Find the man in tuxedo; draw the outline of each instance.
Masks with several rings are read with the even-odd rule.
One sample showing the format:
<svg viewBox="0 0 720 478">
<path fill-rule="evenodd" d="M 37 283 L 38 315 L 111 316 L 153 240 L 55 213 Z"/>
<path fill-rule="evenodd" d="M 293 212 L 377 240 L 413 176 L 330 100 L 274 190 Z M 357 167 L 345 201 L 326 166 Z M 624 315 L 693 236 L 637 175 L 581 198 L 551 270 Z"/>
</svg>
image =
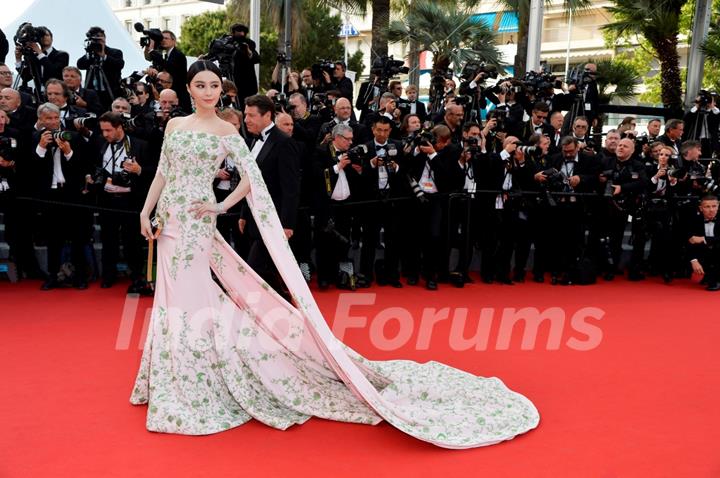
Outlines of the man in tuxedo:
<svg viewBox="0 0 720 478">
<path fill-rule="evenodd" d="M 274 123 L 275 112 L 273 100 L 263 95 L 255 95 L 245 99 L 244 119 L 247 130 L 251 135 L 249 146 L 262 174 L 287 238 L 291 238 L 296 224 L 300 193 L 300 160 L 296 144 L 292 139 L 277 128 Z M 247 262 L 269 285 L 289 300 L 289 296 L 264 243 L 254 219 L 250 213 L 248 206 L 244 205 L 239 222 L 240 231 L 248 237 L 251 243 Z"/>
<path fill-rule="evenodd" d="M 516 132 L 509 131 L 508 134 L 515 135 L 525 144 L 533 134 L 545 135 L 549 136 L 554 134 L 553 128 L 547 122 L 549 114 L 549 108 L 547 104 L 543 102 L 537 102 L 533 107 L 531 114 L 531 118 L 527 121 L 521 124 L 520 130 Z"/>
<path fill-rule="evenodd" d="M 106 112 L 98 119 L 103 139 L 99 145 L 99 154 L 95 156 L 95 165 L 103 175 L 96 174 L 94 180 L 102 182 L 97 184 L 100 206 L 107 209 L 100 212 L 101 238 L 103 247 L 101 288 L 110 288 L 116 279 L 119 250 L 119 239 L 122 239 L 124 255 L 130 270 L 132 283 L 127 292 L 136 292 L 142 277 L 142 267 L 141 240 L 135 213 L 141 208 L 147 188 L 154 175 L 154 171 L 149 160 L 146 143 L 141 140 L 128 136 L 123 129 L 123 119 L 120 113 Z M 120 213 L 109 210 L 124 210 L 128 213 Z"/>
<path fill-rule="evenodd" d="M 317 143 L 328 143 L 331 139 L 331 134 L 332 130 L 336 125 L 341 124 L 349 125 L 353 129 L 354 139 L 354 145 L 367 141 L 367 128 L 351 118 L 352 114 L 352 107 L 350 101 L 345 98 L 338 98 L 335 103 L 334 107 L 335 117 L 330 121 L 323 124 L 320 128 L 317 139 Z"/>
<path fill-rule="evenodd" d="M 363 165 L 363 170 L 367 172 L 366 177 L 369 200 L 379 201 L 364 207 L 362 224 L 363 234 L 360 263 L 360 272 L 357 283 L 358 287 L 369 287 L 373 280 L 374 274 L 376 249 L 380 241 L 380 230 L 384 230 L 383 241 L 385 246 L 384 267 L 379 273 L 377 279 L 379 285 L 388 284 L 396 288 L 402 287 L 399 278 L 399 242 L 396 238 L 400 232 L 398 226 L 400 219 L 399 209 L 393 200 L 405 195 L 407 188 L 399 175 L 403 147 L 401 142 L 390 139 L 394 122 L 385 116 L 377 116 L 372 126 L 373 141 L 366 143 L 369 153 Z"/>
<path fill-rule="evenodd" d="M 709 195 L 702 198 L 699 208 L 699 212 L 688 223 L 688 251 L 693 273 L 702 278 L 707 286 L 708 291 L 720 291 L 720 218 L 718 218 L 718 200 L 716 196 Z"/>
<path fill-rule="evenodd" d="M 339 124 L 332 129 L 332 142 L 318 146 L 314 156 L 316 184 L 320 190 L 316 196 L 316 249 L 318 286 L 325 290 L 339 275 L 339 263 L 348 261 L 352 220 L 352 213 L 348 206 L 363 189 L 361 173 L 363 168 L 361 164 L 352 162 L 347 153 L 353 142 L 353 130 L 349 125 Z M 338 279 L 337 287 L 348 287 Z"/>
<path fill-rule="evenodd" d="M 664 134 L 658 136 L 657 140 L 670 147 L 673 148 L 674 152 L 671 164 L 676 167 L 681 167 L 684 165 L 681 155 L 682 138 L 684 133 L 684 121 L 677 119 L 671 119 L 666 122 Z"/>
<path fill-rule="evenodd" d="M 0 62 L 0 90 L 7 88 L 12 88 L 13 82 L 13 74 L 8 65 Z M 33 96 L 23 91 L 19 91 L 22 106 L 34 107 L 36 100 Z"/>
<path fill-rule="evenodd" d="M 100 100 L 96 91 L 83 88 L 81 84 L 81 72 L 77 67 L 71 66 L 67 66 L 63 69 L 61 78 L 68 88 L 70 92 L 70 101 L 73 105 L 86 110 L 100 117 L 103 112 L 102 106 Z"/>
<path fill-rule="evenodd" d="M 87 38 L 97 38 L 97 42 L 100 46 L 99 51 L 93 54 L 87 53 L 77 60 L 77 67 L 82 70 L 90 70 L 93 65 L 99 65 L 104 74 L 109 84 L 110 91 L 105 91 L 105 85 L 102 84 L 99 75 L 95 75 L 91 83 L 86 85 L 88 89 L 92 89 L 98 92 L 104 110 L 108 110 L 113 99 L 118 96 L 121 96 L 121 73 L 125 63 L 122 50 L 111 48 L 106 45 L 106 36 L 104 30 L 99 27 L 95 26 L 90 28 L 86 34 Z"/>
<path fill-rule="evenodd" d="M 549 153 L 551 156 L 560 152 L 560 143 L 562 139 L 562 129 L 564 118 L 562 111 L 555 111 L 550 114 L 549 121 L 551 127 L 549 132 L 551 132 L 548 136 L 550 140 Z"/>
<path fill-rule="evenodd" d="M 407 99 L 401 99 L 400 102 L 401 103 L 409 106 L 408 114 L 416 114 L 419 118 L 422 124 L 427 120 L 427 114 L 426 105 L 422 102 L 418 100 L 418 90 L 417 86 L 413 85 L 409 85 L 405 88 Z"/>
<path fill-rule="evenodd" d="M 340 61 L 334 63 L 333 77 L 331 77 L 329 73 L 323 70 L 323 91 L 337 90 L 341 93 L 341 97 L 346 98 L 352 105 L 353 95 L 353 82 L 349 78 L 345 76 L 346 66 L 344 62 Z"/>
<path fill-rule="evenodd" d="M 82 192 L 86 187 L 86 178 L 90 171 L 89 165 L 83 152 L 83 141 L 79 139 L 66 141 L 52 134 L 61 128 L 60 109 L 53 103 L 44 103 L 38 109 L 38 124 L 41 129 L 34 134 L 33 160 L 37 163 L 33 169 L 38 190 L 42 198 L 50 201 L 44 210 L 44 222 L 48 229 L 48 278 L 42 286 L 42 290 L 48 290 L 59 286 L 58 277 L 61 264 L 61 250 L 66 240 L 71 242 L 72 263 L 75 267 L 73 285 L 79 289 L 87 289 L 84 249 L 89 244 L 91 224 L 87 224 L 85 216 L 66 204 L 80 202 Z"/>
<path fill-rule="evenodd" d="M 145 48 L 145 57 L 150 61 L 156 60 L 152 64 L 160 69 L 158 70 L 153 67 L 147 69 L 147 74 L 152 77 L 156 76 L 160 71 L 164 71 L 170 74 L 172 78 L 172 83 L 171 88 L 177 93 L 180 106 L 186 113 L 190 114 L 192 110 L 190 98 L 186 85 L 187 71 L 187 59 L 183 52 L 176 47 L 176 35 L 171 31 L 163 30 L 163 40 L 160 46 L 162 53 L 158 53 L 161 58 L 155 59 L 149 55 L 155 48 L 153 39 Z"/>
<path fill-rule="evenodd" d="M 38 67 L 42 78 L 39 79 L 42 86 L 51 78 L 61 79 L 63 68 L 69 64 L 69 56 L 67 52 L 55 49 L 52 45 L 53 41 L 53 36 L 51 31 L 46 27 L 36 27 L 43 34 L 40 38 L 40 43 L 29 43 L 28 46 L 33 51 L 34 55 L 33 61 L 38 62 L 34 65 Z M 32 80 L 32 76 L 30 66 L 26 65 L 24 69 L 20 73 L 24 82 L 28 82 Z M 16 66 L 19 68 L 23 59 L 21 47 L 16 47 L 15 52 Z"/>
<path fill-rule="evenodd" d="M 85 114 L 86 110 L 68 104 L 70 95 L 70 89 L 60 80 L 52 79 L 47 82 L 45 88 L 48 102 L 57 105 L 61 112 L 61 122 L 63 129 L 72 130 L 76 129 L 73 123 L 74 119 Z"/>
<path fill-rule="evenodd" d="M 249 30 L 247 26 L 238 23 L 231 26 L 231 34 L 239 46 L 233 57 L 234 67 L 234 79 L 238 92 L 238 104 L 243 105 L 245 99 L 258 93 L 258 82 L 254 65 L 260 62 L 260 57 L 256 49 L 256 43 L 252 39 L 248 38 Z"/>
</svg>

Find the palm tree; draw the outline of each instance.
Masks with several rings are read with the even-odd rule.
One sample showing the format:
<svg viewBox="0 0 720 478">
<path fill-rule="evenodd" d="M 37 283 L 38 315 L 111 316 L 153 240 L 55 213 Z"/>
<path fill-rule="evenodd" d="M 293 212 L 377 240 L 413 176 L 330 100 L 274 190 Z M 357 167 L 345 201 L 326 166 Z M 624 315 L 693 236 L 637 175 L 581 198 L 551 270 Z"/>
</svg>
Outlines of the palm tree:
<svg viewBox="0 0 720 478">
<path fill-rule="evenodd" d="M 716 19 L 710 23 L 710 27 L 705 41 L 701 47 L 706 56 L 706 59 L 716 65 L 720 63 L 720 23 L 718 23 L 717 19 L 720 18 L 720 8 L 714 8 L 712 18 Z"/>
<path fill-rule="evenodd" d="M 597 62 L 597 69 L 598 103 L 602 105 L 610 104 L 616 99 L 627 101 L 633 99 L 637 92 L 637 86 L 642 82 L 642 78 L 635 66 L 626 60 L 614 59 L 610 60 L 604 60 Z M 602 132 L 603 124 L 606 119 L 605 115 L 601 115 L 594 129 L 595 133 Z"/>
<path fill-rule="evenodd" d="M 514 71 L 516 77 L 520 77 L 525 74 L 528 40 L 528 33 L 530 17 L 530 0 L 497 0 L 499 4 L 503 6 L 505 10 L 515 12 L 518 16 L 518 35 L 516 55 L 514 61 Z M 566 13 L 572 12 L 574 13 L 579 12 L 586 8 L 592 4 L 592 0 L 563 0 L 563 7 Z M 547 5 L 552 4 L 551 0 L 544 0 Z"/>
<path fill-rule="evenodd" d="M 667 107 L 677 109 L 682 109 L 682 84 L 680 72 L 679 55 L 677 50 L 679 27 L 679 20 L 682 6 L 687 0 L 614 0 L 614 6 L 608 8 L 615 21 L 602 28 L 619 36 L 627 36 L 636 35 L 644 37 L 651 45 L 660 63 L 661 87 L 661 95 L 663 104 Z"/>
<path fill-rule="evenodd" d="M 472 21 L 473 13 L 471 8 L 456 5 L 456 8 L 446 8 L 441 3 L 428 0 L 417 0 L 412 3 L 404 19 L 391 22 L 387 37 L 393 42 L 415 42 L 418 46 L 418 51 L 430 51 L 433 55 L 433 72 L 446 72 L 452 63 L 456 67 L 470 60 L 482 61 L 499 66 L 501 54 L 496 47 L 493 32 L 481 22 Z"/>
</svg>

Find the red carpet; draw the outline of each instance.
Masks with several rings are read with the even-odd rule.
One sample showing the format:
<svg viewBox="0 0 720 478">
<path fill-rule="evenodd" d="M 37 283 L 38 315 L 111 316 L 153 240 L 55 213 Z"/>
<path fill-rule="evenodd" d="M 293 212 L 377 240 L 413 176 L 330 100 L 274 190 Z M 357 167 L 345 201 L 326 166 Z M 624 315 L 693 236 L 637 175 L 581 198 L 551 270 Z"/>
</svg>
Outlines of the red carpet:
<svg viewBox="0 0 720 478">
<path fill-rule="evenodd" d="M 371 359 L 408 358 L 419 361 L 438 360 L 482 376 L 500 376 L 510 387 L 532 399 L 541 413 L 541 424 L 535 431 L 499 445 L 466 451 L 443 450 L 418 441 L 385 424 L 374 427 L 313 420 L 283 433 L 254 422 L 215 436 L 193 437 L 153 434 L 144 429 L 146 408 L 130 406 L 128 400 L 140 357 L 139 345 L 143 310 L 139 309 L 127 350 L 116 350 L 124 301 L 122 285 L 105 291 L 92 284 L 90 291 L 60 290 L 40 292 L 38 283 L 0 284 L 0 327 L 3 392 L 0 397 L 0 477 L 292 476 L 299 477 L 341 476 L 642 477 L 720 477 L 720 412 L 717 405 L 720 392 L 720 363 L 717 353 L 720 336 L 720 294 L 704 292 L 698 285 L 683 280 L 668 287 L 652 280 L 641 283 L 617 281 L 588 287 L 566 287 L 531 284 L 508 286 L 473 285 L 460 290 L 446 286 L 436 293 L 417 288 L 368 290 L 379 294 L 373 306 L 353 306 L 350 315 L 375 317 L 385 307 L 401 305 L 412 315 L 415 327 L 405 345 L 395 350 L 380 350 L 370 342 L 371 326 L 347 331 L 344 341 Z M 484 312 L 486 350 L 452 348 L 451 319 L 438 322 L 432 330 L 429 349 L 416 350 L 423 309 L 427 308 L 468 308 L 464 338 L 475 335 L 482 308 L 494 308 L 494 317 Z M 558 314 L 566 316 L 557 349 L 547 349 L 554 340 L 548 322 L 543 324 L 533 346 L 524 351 L 522 324 L 514 328 L 509 344 L 503 344 L 503 309 L 527 307 Z M 324 314 L 333 318 L 340 294 L 334 291 L 316 294 Z M 603 310 L 602 318 L 571 322 L 572 315 L 588 306 Z M 400 332 L 397 321 L 390 320 L 384 334 L 390 340 Z M 585 352 L 572 344 L 588 347 L 598 338 L 597 346 Z M 358 293 L 342 295 L 357 301 Z M 143 298 L 141 309 L 152 303 Z"/>
</svg>

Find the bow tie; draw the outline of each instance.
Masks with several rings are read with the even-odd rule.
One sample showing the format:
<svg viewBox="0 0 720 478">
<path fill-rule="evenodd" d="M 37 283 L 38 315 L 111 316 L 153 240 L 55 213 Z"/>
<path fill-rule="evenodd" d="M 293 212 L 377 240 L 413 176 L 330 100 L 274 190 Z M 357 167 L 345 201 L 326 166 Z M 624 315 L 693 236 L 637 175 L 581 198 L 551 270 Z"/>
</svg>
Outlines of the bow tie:
<svg viewBox="0 0 720 478">
<path fill-rule="evenodd" d="M 251 138 L 253 142 L 264 142 L 264 136 L 261 134 L 257 135 L 252 135 Z"/>
<path fill-rule="evenodd" d="M 376 151 L 385 150 L 387 149 L 387 145 L 377 145 L 376 143 L 375 147 Z"/>
<path fill-rule="evenodd" d="M 704 222 L 706 224 L 711 223 L 715 223 L 715 219 L 705 219 Z"/>
</svg>

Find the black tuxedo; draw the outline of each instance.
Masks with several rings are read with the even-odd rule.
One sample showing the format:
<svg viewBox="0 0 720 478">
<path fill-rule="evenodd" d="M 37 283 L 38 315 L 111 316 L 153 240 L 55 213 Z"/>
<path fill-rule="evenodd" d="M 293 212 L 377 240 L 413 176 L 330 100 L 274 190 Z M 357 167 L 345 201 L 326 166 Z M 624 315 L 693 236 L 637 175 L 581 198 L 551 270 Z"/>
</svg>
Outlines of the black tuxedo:
<svg viewBox="0 0 720 478">
<path fill-rule="evenodd" d="M 425 122 L 428 116 L 425 103 L 418 100 L 411 102 L 406 99 L 398 99 L 398 105 L 410 105 L 415 104 L 416 108 L 415 114 L 420 118 L 421 124 Z M 402 117 L 407 116 L 406 114 Z"/>
<path fill-rule="evenodd" d="M 69 63 L 69 54 L 64 51 L 53 49 L 49 55 L 45 55 L 42 59 L 39 59 L 39 63 L 42 69 L 42 78 L 43 84 L 50 79 L 58 79 L 62 80 L 62 71 Z"/>
<path fill-rule="evenodd" d="M 269 131 L 260 150 L 257 154 L 256 160 L 278 215 L 283 228 L 293 230 L 296 224 L 300 195 L 300 159 L 297 145 L 294 140 L 273 126 Z M 247 263 L 279 293 L 289 298 L 281 279 L 264 244 L 255 220 L 251 215 L 248 206 L 244 205 L 241 212 L 241 217 L 247 221 L 244 232 L 251 242 Z"/>
<path fill-rule="evenodd" d="M 705 237 L 706 244 L 688 244 L 688 260 L 697 260 L 704 270 L 705 274 L 704 278 L 709 287 L 716 285 L 720 279 L 720 214 L 715 216 L 713 232 L 715 237 L 709 237 L 705 232 L 705 220 L 703 215 L 699 213 L 695 213 L 688 221 L 686 236 L 688 239 L 692 236 Z"/>
<path fill-rule="evenodd" d="M 337 90 L 341 93 L 341 97 L 347 98 L 353 105 L 353 82 L 348 77 L 344 77 L 339 81 L 331 77 L 331 83 L 322 83 L 323 85 L 324 91 Z"/>
<path fill-rule="evenodd" d="M 254 41 L 246 37 L 250 49 L 252 53 L 249 57 L 248 50 L 244 46 L 239 48 L 233 56 L 234 64 L 234 80 L 238 91 L 237 100 L 239 104 L 244 106 L 244 99 L 258 93 L 258 82 L 255 70 L 254 65 L 260 62 L 260 57 L 256 50 L 256 45 Z"/>
<path fill-rule="evenodd" d="M 105 46 L 106 57 L 101 62 L 101 67 L 106 76 L 114 97 L 122 96 L 120 87 L 122 71 L 125 64 L 122 50 L 112 48 Z M 78 59 L 77 63 L 77 67 L 82 70 L 88 70 L 92 64 L 89 55 L 86 54 Z M 100 95 L 104 108 L 109 109 L 111 101 L 110 97 L 104 93 Z M 87 88 L 100 91 L 99 84 L 89 84 Z"/>
<path fill-rule="evenodd" d="M 0 31 L 0 62 L 5 62 L 5 60 L 6 56 L 9 51 L 9 44 L 7 39 L 3 31 L 1 29 Z"/>
<path fill-rule="evenodd" d="M 161 63 L 161 69 L 169 73 L 173 79 L 172 89 L 177 93 L 180 106 L 187 114 L 192 112 L 190 97 L 187 88 L 187 59 L 183 52 L 174 47 L 170 53 Z"/>
<path fill-rule="evenodd" d="M 352 144 L 353 146 L 367 141 L 369 136 L 368 129 L 365 125 L 361 124 L 351 118 L 347 124 L 353 129 L 353 140 Z M 337 119 L 335 118 L 330 121 L 325 123 L 320 127 L 317 138 L 317 143 L 322 142 L 326 135 L 332 132 L 332 130 L 338 123 Z"/>
<path fill-rule="evenodd" d="M 48 249 L 48 273 L 51 279 L 57 278 L 61 263 L 61 250 L 66 240 L 71 240 L 72 261 L 75 266 L 75 280 L 79 283 L 85 282 L 85 267 L 84 250 L 91 240 L 92 212 L 85 209 L 77 209 L 67 205 L 69 203 L 85 203 L 87 196 L 82 194 L 85 184 L 85 176 L 91 173 L 83 139 L 78 138 L 71 141 L 72 155 L 69 160 L 60 152 L 60 167 L 65 180 L 65 184 L 52 188 L 54 165 L 54 155 L 57 147 L 49 146 L 41 157 L 36 153 L 41 132 L 35 131 L 31 159 L 36 163 L 33 170 L 39 196 L 52 202 L 43 205 L 43 225 L 47 227 Z"/>
<path fill-rule="evenodd" d="M 136 215 L 113 212 L 108 210 L 123 210 L 137 213 L 140 209 L 147 193 L 150 183 L 154 177 L 156 165 L 150 160 L 146 143 L 139 139 L 127 136 L 127 142 L 124 141 L 113 147 L 117 150 L 127 147 L 126 152 L 127 157 L 133 158 L 142 168 L 140 175 L 128 174 L 129 180 L 128 184 L 131 189 L 130 193 L 111 193 L 104 190 L 104 181 L 98 185 L 99 201 L 101 207 L 109 209 L 100 212 L 101 237 L 103 246 L 102 263 L 102 274 L 104 282 L 114 282 L 117 271 L 117 265 L 119 253 L 119 239 L 122 239 L 124 255 L 130 269 L 133 280 L 142 279 L 142 245 Z M 96 157 L 95 166 L 102 169 L 104 179 L 112 176 L 104 167 L 106 151 L 112 146 L 103 139 L 99 144 L 98 153 Z"/>
<path fill-rule="evenodd" d="M 603 169 L 599 159 L 594 156 L 588 155 L 580 151 L 572 174 L 580 177 L 580 182 L 574 191 L 580 193 L 591 193 L 596 191 L 599 180 L 599 175 Z M 551 166 L 561 172 L 565 159 L 561 153 L 553 156 L 549 159 Z"/>
<path fill-rule="evenodd" d="M 532 123 L 532 119 L 522 123 L 520 130 L 516 132 L 508 132 L 509 135 L 514 135 L 518 137 L 522 142 L 527 142 L 531 135 L 536 134 L 536 127 Z M 551 125 L 543 122 L 539 128 L 540 134 L 548 136 L 551 140 L 551 144 L 554 142 L 555 132 Z"/>
</svg>

